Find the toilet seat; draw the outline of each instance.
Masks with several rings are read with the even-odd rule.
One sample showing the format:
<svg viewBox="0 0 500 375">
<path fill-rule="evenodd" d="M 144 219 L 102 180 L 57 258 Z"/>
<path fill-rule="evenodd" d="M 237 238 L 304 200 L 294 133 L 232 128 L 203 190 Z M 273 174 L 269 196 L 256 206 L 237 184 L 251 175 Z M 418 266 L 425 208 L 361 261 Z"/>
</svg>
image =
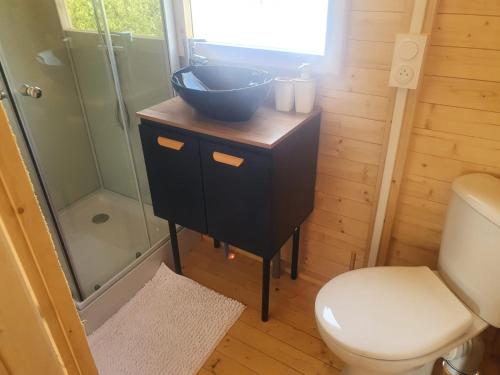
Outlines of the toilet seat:
<svg viewBox="0 0 500 375">
<path fill-rule="evenodd" d="M 378 267 L 361 269 L 345 273 L 333 279 L 322 288 L 317 296 L 315 308 L 316 316 L 321 331 L 328 335 L 337 345 L 354 354 L 380 360 L 402 360 L 420 357 L 439 349 L 460 336 L 468 329 L 472 322 L 472 316 L 469 311 L 436 275 L 427 267 Z"/>
</svg>

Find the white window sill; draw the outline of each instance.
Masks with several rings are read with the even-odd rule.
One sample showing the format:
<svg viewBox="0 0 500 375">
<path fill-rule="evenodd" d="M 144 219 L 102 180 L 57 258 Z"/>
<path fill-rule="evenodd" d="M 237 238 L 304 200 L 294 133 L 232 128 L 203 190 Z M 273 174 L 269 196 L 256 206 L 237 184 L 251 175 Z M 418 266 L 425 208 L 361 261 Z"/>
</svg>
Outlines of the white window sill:
<svg viewBox="0 0 500 375">
<path fill-rule="evenodd" d="M 251 48 L 206 42 L 198 42 L 196 45 L 195 53 L 208 58 L 209 64 L 217 64 L 240 65 L 251 66 L 264 69 L 270 69 L 280 71 L 286 71 L 293 70 L 303 63 L 310 63 L 314 66 L 320 64 L 326 57 L 316 55 L 296 53 L 292 52 L 273 50 Z"/>
</svg>

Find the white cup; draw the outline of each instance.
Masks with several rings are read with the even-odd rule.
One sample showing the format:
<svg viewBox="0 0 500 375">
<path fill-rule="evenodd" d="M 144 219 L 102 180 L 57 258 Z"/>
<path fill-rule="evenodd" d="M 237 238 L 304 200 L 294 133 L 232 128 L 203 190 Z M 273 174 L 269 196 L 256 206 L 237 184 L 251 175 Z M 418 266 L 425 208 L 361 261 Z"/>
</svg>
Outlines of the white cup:
<svg viewBox="0 0 500 375">
<path fill-rule="evenodd" d="M 316 88 L 315 81 L 311 79 L 303 80 L 305 79 L 294 79 L 295 105 L 295 111 L 299 113 L 309 113 L 313 110 L 315 102 L 315 94 Z"/>
<path fill-rule="evenodd" d="M 274 82 L 275 100 L 275 106 L 278 111 L 288 112 L 292 110 L 294 105 L 294 85 L 293 80 L 284 78 L 275 78 Z"/>
</svg>

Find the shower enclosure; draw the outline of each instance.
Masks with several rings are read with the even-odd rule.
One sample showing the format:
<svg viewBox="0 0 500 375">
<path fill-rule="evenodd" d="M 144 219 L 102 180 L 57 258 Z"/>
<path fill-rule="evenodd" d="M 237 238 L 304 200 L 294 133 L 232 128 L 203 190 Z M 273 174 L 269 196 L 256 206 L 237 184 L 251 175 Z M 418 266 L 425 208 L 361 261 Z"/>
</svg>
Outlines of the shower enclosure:
<svg viewBox="0 0 500 375">
<path fill-rule="evenodd" d="M 136 262 L 166 241 L 169 224 L 153 215 L 138 130 L 136 111 L 170 98 L 173 94 L 169 79 L 170 67 L 166 34 L 164 1 L 158 0 L 0 0 L 0 88 L 5 94 L 2 103 L 6 108 L 14 131 L 18 138 L 39 199 L 55 241 L 57 250 L 75 299 L 81 301 L 101 293 L 118 273 Z"/>
</svg>

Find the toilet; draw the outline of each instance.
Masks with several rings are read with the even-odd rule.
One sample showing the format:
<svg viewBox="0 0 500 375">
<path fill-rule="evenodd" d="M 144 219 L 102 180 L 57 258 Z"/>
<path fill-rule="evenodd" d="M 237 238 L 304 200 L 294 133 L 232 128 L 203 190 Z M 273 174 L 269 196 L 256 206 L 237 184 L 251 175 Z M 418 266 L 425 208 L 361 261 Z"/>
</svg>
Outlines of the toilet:
<svg viewBox="0 0 500 375">
<path fill-rule="evenodd" d="M 434 363 L 438 358 L 443 358 L 448 371 L 453 374 L 475 374 L 481 361 L 484 348 L 478 335 L 490 325 L 500 328 L 500 180 L 487 174 L 471 174 L 457 178 L 452 185 L 452 192 L 443 233 L 438 263 L 438 271 L 433 271 L 426 267 L 376 267 L 354 270 L 335 277 L 322 287 L 317 296 L 315 304 L 315 315 L 320 334 L 328 347 L 346 364 L 342 374 L 349 375 L 400 374 L 423 375 L 431 374 Z"/>
</svg>

